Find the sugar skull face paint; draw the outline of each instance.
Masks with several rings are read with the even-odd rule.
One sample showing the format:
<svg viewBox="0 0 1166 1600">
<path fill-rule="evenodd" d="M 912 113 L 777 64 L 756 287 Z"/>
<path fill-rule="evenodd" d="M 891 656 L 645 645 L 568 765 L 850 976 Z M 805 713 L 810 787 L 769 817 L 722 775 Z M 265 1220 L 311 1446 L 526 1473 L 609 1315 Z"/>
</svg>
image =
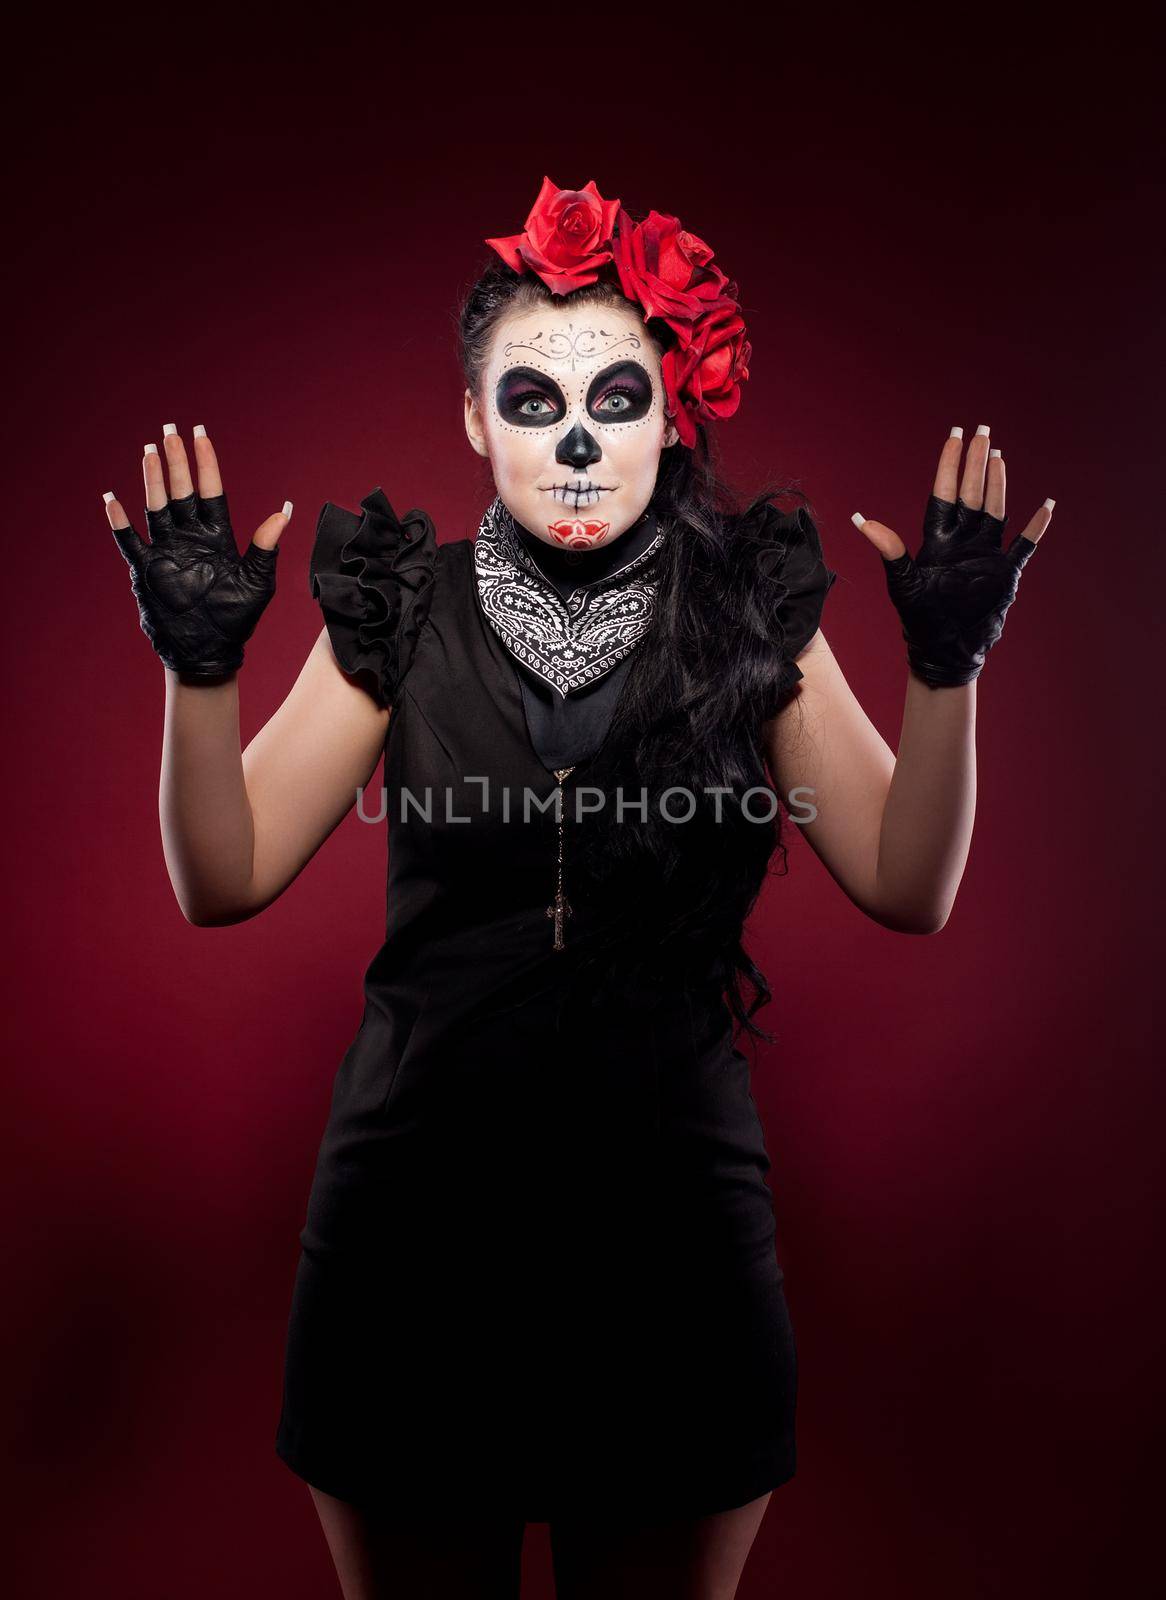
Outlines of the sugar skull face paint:
<svg viewBox="0 0 1166 1600">
<path fill-rule="evenodd" d="M 655 487 L 661 450 L 676 440 L 665 416 L 659 354 L 634 308 L 561 305 L 525 311 L 503 320 L 495 329 L 479 402 L 466 392 L 466 428 L 474 448 L 490 459 L 497 493 L 519 523 L 536 536 L 563 548 L 593 549 L 612 542 L 640 520 Z"/>
</svg>

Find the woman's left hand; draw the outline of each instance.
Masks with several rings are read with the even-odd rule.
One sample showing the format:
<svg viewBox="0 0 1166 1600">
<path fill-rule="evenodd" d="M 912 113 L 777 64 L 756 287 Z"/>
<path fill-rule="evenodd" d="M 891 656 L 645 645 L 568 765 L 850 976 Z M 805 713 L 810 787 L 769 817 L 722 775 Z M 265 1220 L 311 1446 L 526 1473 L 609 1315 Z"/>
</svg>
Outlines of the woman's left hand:
<svg viewBox="0 0 1166 1600">
<path fill-rule="evenodd" d="M 857 514 L 852 519 L 882 556 L 889 594 L 899 613 L 911 669 L 932 688 L 965 685 L 978 677 L 988 653 L 1002 634 L 1005 614 L 1016 596 L 1021 571 L 1050 523 L 1054 501 L 1047 500 L 1005 550 L 1005 468 L 1002 453 L 990 450 L 989 429 L 981 427 L 971 441 L 957 498 L 957 479 L 962 451 L 962 429 L 954 428 L 943 448 L 925 516 L 923 542 L 917 557 L 912 558 L 899 536 L 890 527 Z"/>
</svg>

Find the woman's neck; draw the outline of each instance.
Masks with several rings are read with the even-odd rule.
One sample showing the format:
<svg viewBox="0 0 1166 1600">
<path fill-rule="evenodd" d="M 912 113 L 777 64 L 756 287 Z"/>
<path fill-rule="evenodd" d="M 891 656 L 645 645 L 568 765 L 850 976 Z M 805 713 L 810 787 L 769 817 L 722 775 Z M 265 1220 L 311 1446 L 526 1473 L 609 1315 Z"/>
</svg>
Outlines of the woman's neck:
<svg viewBox="0 0 1166 1600">
<path fill-rule="evenodd" d="M 655 515 L 649 508 L 636 523 L 615 539 L 598 549 L 583 551 L 565 550 L 547 543 L 515 521 L 515 530 L 523 546 L 542 572 L 561 594 L 567 596 L 579 586 L 606 578 L 633 561 L 652 543 L 657 531 Z"/>
</svg>

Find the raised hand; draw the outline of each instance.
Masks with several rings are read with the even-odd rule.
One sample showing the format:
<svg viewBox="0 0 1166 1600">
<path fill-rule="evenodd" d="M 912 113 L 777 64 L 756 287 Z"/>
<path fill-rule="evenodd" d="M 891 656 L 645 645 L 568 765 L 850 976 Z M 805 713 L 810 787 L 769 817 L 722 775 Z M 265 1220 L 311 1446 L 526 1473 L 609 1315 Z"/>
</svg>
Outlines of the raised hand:
<svg viewBox="0 0 1166 1600">
<path fill-rule="evenodd" d="M 990 449 L 989 428 L 981 425 L 970 444 L 958 495 L 956 486 L 962 447 L 962 428 L 954 428 L 944 446 L 925 515 L 923 541 L 917 556 L 912 558 L 902 540 L 889 527 L 856 514 L 852 519 L 883 557 L 888 592 L 899 614 L 911 670 L 932 688 L 966 685 L 979 676 L 989 651 L 1002 635 L 1005 615 L 1016 596 L 1022 570 L 1049 525 L 1055 501 L 1046 499 L 1025 528 L 1004 548 L 1006 478 L 1002 452 Z"/>
<path fill-rule="evenodd" d="M 243 660 L 243 647 L 253 632 L 263 610 L 274 594 L 278 541 L 291 516 L 291 503 L 261 524 L 241 558 L 237 550 L 216 456 L 203 428 L 195 428 L 194 442 L 200 488 L 194 493 L 185 448 L 173 424 L 163 430 L 171 492 L 167 495 L 161 462 L 155 444 L 147 445 L 143 459 L 149 544 L 137 534 L 119 501 L 109 492 L 103 497 L 114 538 L 131 571 L 131 588 L 138 605 L 141 628 L 166 666 L 185 677 L 213 680 L 237 671 Z"/>
</svg>

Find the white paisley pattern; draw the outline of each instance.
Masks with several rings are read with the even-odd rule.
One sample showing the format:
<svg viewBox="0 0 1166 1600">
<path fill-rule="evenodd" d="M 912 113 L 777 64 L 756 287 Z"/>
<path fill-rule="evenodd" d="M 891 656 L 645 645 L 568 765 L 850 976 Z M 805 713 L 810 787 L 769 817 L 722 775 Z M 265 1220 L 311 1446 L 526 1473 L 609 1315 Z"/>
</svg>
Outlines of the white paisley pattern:
<svg viewBox="0 0 1166 1600">
<path fill-rule="evenodd" d="M 514 530 L 513 517 L 500 499 L 496 499 L 483 516 L 475 546 L 475 567 L 478 592 L 486 618 L 509 652 L 564 697 L 603 676 L 631 651 L 650 626 L 655 610 L 656 584 L 644 570 L 654 558 L 665 538 L 661 531 L 636 558 L 603 579 L 576 589 L 565 602 L 525 549 Z"/>
</svg>

